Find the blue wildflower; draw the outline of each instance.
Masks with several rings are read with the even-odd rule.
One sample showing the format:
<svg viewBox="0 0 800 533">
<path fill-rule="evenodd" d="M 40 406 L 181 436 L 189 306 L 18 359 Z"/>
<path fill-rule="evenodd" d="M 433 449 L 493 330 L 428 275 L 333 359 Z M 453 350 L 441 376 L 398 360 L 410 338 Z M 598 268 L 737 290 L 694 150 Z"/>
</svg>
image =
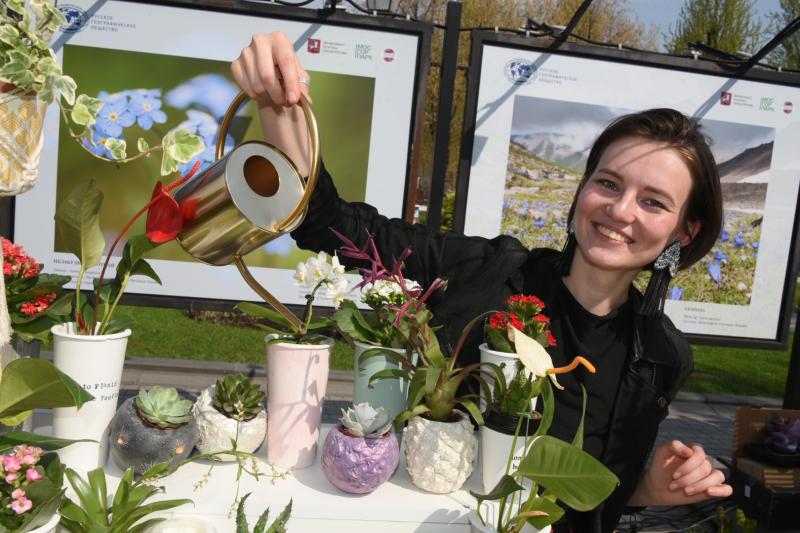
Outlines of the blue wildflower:
<svg viewBox="0 0 800 533">
<path fill-rule="evenodd" d="M 545 223 L 543 219 L 542 218 L 538 218 L 534 221 L 533 225 L 536 227 L 544 227 L 545 225 Z"/>
<path fill-rule="evenodd" d="M 724 261 L 728 261 L 728 256 L 724 253 L 721 251 L 717 251 L 714 257 L 715 260 L 720 262 Z"/>
<path fill-rule="evenodd" d="M 162 124 L 166 122 L 167 118 L 166 114 L 161 110 L 162 102 L 159 98 L 142 90 L 142 92 L 134 93 L 131 97 L 131 103 L 130 108 L 136 116 L 136 122 L 145 130 L 150 130 L 154 123 Z"/>
<path fill-rule="evenodd" d="M 128 108 L 128 103 L 127 98 L 117 98 L 110 100 L 106 100 L 104 104 L 100 110 L 95 124 L 98 132 L 107 137 L 118 137 L 122 134 L 123 128 L 130 126 L 136 121 L 134 115 Z"/>
<path fill-rule="evenodd" d="M 708 264 L 707 269 L 708 272 L 713 281 L 719 284 L 721 281 L 722 276 L 720 263 L 716 261 L 712 261 L 712 262 Z"/>
<path fill-rule="evenodd" d="M 556 225 L 560 228 L 566 227 L 566 222 L 560 219 L 556 221 Z"/>
<path fill-rule="evenodd" d="M 751 243 L 751 247 L 755 249 L 758 249 L 759 247 L 759 242 L 755 241 Z"/>
<path fill-rule="evenodd" d="M 668 295 L 668 299 L 673 300 L 682 300 L 683 295 L 684 291 L 679 287 L 675 286 L 671 288 Z"/>
<path fill-rule="evenodd" d="M 182 129 L 201 137 L 206 147 L 204 151 L 190 161 L 179 165 L 179 170 L 183 175 L 190 170 L 194 165 L 196 161 L 201 161 L 200 172 L 215 162 L 216 142 L 216 136 L 219 126 L 215 119 L 210 115 L 206 113 L 194 110 L 188 110 L 187 113 L 189 119 L 179 124 L 175 129 Z M 232 149 L 234 145 L 234 141 L 232 135 L 227 135 L 225 145 L 226 151 Z"/>
<path fill-rule="evenodd" d="M 724 242 L 722 243 L 728 242 L 729 238 L 729 233 L 727 230 L 723 229 L 720 236 L 720 242 Z"/>
<path fill-rule="evenodd" d="M 206 109 L 218 120 L 223 117 L 229 105 L 238 93 L 239 89 L 230 81 L 221 75 L 217 74 L 204 74 L 195 77 L 167 92 L 165 97 L 168 104 L 181 109 L 194 105 Z"/>
<path fill-rule="evenodd" d="M 744 245 L 745 243 L 743 236 L 743 234 L 740 230 L 736 235 L 732 243 L 732 245 L 736 247 L 740 247 Z"/>
<path fill-rule="evenodd" d="M 112 153 L 106 148 L 105 143 L 109 136 L 101 135 L 92 127 L 90 127 L 92 134 L 91 140 L 85 137 L 81 139 L 83 146 L 88 150 L 96 155 L 109 159 L 114 159 Z"/>
</svg>

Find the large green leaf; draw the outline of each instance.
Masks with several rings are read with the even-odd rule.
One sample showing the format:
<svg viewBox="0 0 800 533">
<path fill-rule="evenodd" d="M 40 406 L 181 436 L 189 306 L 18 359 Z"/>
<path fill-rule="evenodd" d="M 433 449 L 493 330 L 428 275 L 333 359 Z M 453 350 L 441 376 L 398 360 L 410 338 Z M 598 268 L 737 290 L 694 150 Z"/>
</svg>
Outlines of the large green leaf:
<svg viewBox="0 0 800 533">
<path fill-rule="evenodd" d="M 267 307 L 249 302 L 241 302 L 235 305 L 235 309 L 236 309 L 245 314 L 259 318 L 263 318 L 286 329 L 291 329 L 291 326 L 286 318 L 276 311 Z"/>
<path fill-rule="evenodd" d="M 533 440 L 516 473 L 541 485 L 557 496 L 565 504 L 578 511 L 587 511 L 593 509 L 608 497 L 619 483 L 617 476 L 595 458 L 570 444 L 550 436 L 541 436 Z"/>
<path fill-rule="evenodd" d="M 547 498 L 539 497 L 533 497 L 526 501 L 520 509 L 519 513 L 525 517 L 526 513 L 544 512 L 547 516 L 530 516 L 526 518 L 528 523 L 540 530 L 560 519 L 564 514 L 564 510 L 558 505 Z"/>
<path fill-rule="evenodd" d="M 75 406 L 79 408 L 87 401 L 95 398 L 68 376 L 55 368 L 51 362 L 39 359 L 22 358 L 9 363 L 4 370 L 0 382 L 0 417 L 8 417 L 30 410 L 38 408 L 64 407 Z"/>
<path fill-rule="evenodd" d="M 481 494 L 471 490 L 469 492 L 477 501 L 477 507 L 479 507 L 483 501 L 497 501 L 515 492 L 524 490 L 524 487 L 517 483 L 511 475 L 503 475 L 493 489 L 487 494 Z"/>
<path fill-rule="evenodd" d="M 81 184 L 68 195 L 59 206 L 55 216 L 57 232 L 65 249 L 78 257 L 84 270 L 96 265 L 101 259 L 105 243 L 100 224 L 99 212 L 103 199 L 103 193 L 94 185 L 94 181 L 90 180 Z"/>
<path fill-rule="evenodd" d="M 53 451 L 67 446 L 77 442 L 95 442 L 89 439 L 74 440 L 64 439 L 60 439 L 48 436 L 44 436 L 22 431 L 10 431 L 0 435 L 0 453 L 21 444 L 29 444 L 37 446 L 46 451 Z"/>
</svg>

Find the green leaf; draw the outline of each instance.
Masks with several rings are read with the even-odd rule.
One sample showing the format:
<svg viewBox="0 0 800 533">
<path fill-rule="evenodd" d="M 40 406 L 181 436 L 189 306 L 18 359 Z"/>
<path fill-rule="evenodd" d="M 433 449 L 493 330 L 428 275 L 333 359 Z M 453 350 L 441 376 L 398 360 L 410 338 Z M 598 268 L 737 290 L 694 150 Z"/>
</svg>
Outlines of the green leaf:
<svg viewBox="0 0 800 533">
<path fill-rule="evenodd" d="M 457 402 L 469 411 L 470 415 L 474 418 L 476 423 L 480 426 L 484 425 L 484 420 L 481 412 L 479 408 L 473 401 L 462 398 L 456 398 Z"/>
<path fill-rule="evenodd" d="M 619 480 L 614 473 L 592 456 L 559 439 L 545 435 L 534 439 L 518 468 L 518 474 L 535 482 L 553 493 L 565 504 L 578 511 L 588 511 L 593 509 L 608 497 L 619 484 Z"/>
<path fill-rule="evenodd" d="M 75 81 L 70 76 L 64 75 L 60 75 L 55 78 L 54 87 L 58 90 L 62 97 L 69 105 L 73 105 L 75 101 L 75 91 L 77 86 Z"/>
<path fill-rule="evenodd" d="M 375 381 L 382 379 L 390 378 L 411 379 L 411 373 L 409 370 L 401 369 L 389 369 L 383 369 L 376 372 L 370 377 L 369 382 L 370 386 Z"/>
<path fill-rule="evenodd" d="M 394 423 L 395 427 L 402 427 L 402 424 L 408 420 L 414 417 L 425 413 L 430 412 L 430 408 L 426 405 L 420 404 L 409 410 L 407 410 L 401 413 L 395 418 Z"/>
<path fill-rule="evenodd" d="M 428 368 L 425 377 L 425 394 L 428 395 L 432 394 L 435 389 L 439 379 L 442 373 L 442 369 L 438 368 Z"/>
<path fill-rule="evenodd" d="M 546 435 L 552 423 L 554 416 L 554 404 L 555 400 L 553 394 L 553 389 L 548 377 L 537 378 L 542 384 L 541 388 L 542 412 L 542 417 L 540 421 L 539 427 L 533 437 Z"/>
<path fill-rule="evenodd" d="M 14 416 L 22 412 L 38 408 L 63 407 L 75 406 L 79 408 L 86 402 L 94 398 L 72 379 L 55 368 L 51 362 L 39 359 L 22 358 L 9 363 L 4 369 L 0 383 L 0 417 Z"/>
<path fill-rule="evenodd" d="M 564 514 L 564 510 L 555 503 L 546 498 L 540 497 L 533 497 L 528 499 L 520 509 L 520 514 L 531 512 L 542 512 L 547 513 L 547 516 L 532 516 L 527 518 L 527 522 L 537 529 L 543 529 L 547 526 L 559 520 Z"/>
<path fill-rule="evenodd" d="M 108 525 L 105 501 L 98 501 L 95 497 L 95 493 L 90 485 L 76 472 L 70 468 L 66 468 L 66 474 L 67 478 L 73 490 L 78 497 L 80 501 L 81 506 L 88 516 L 90 523 L 101 525 Z M 102 472 L 102 468 L 96 469 Z"/>
<path fill-rule="evenodd" d="M 56 230 L 66 251 L 73 253 L 80 260 L 82 269 L 86 270 L 96 265 L 101 260 L 105 242 L 100 224 L 99 213 L 103 198 L 102 192 L 96 188 L 94 181 L 90 180 L 81 184 L 66 197 L 58 207 L 55 217 L 56 223 Z"/>
<path fill-rule="evenodd" d="M 241 302 L 235 305 L 235 309 L 236 309 L 245 314 L 259 318 L 263 318 L 275 324 L 291 329 L 291 326 L 288 321 L 278 312 L 264 306 L 255 304 L 250 302 Z"/>
<path fill-rule="evenodd" d="M 176 129 L 167 133 L 164 137 L 162 143 L 163 154 L 162 156 L 161 175 L 166 175 L 178 170 L 179 164 L 188 162 L 194 157 L 199 154 L 205 149 L 205 145 L 200 137 L 182 129 Z"/>
<path fill-rule="evenodd" d="M 6 426 L 12 427 L 22 423 L 26 420 L 33 414 L 33 410 L 28 410 L 17 414 L 17 415 L 5 417 L 0 418 L 0 423 Z"/>
<path fill-rule="evenodd" d="M 77 97 L 70 113 L 70 118 L 75 124 L 87 126 L 93 125 L 96 121 L 97 116 L 104 103 L 102 100 L 82 94 Z"/>
<path fill-rule="evenodd" d="M 48 436 L 44 436 L 22 431 L 10 431 L 0 435 L 0 452 L 3 452 L 16 446 L 22 444 L 28 444 L 35 445 L 46 451 L 50 451 L 57 450 L 77 442 L 96 442 L 89 439 L 74 440 L 64 439 L 60 439 Z"/>
<path fill-rule="evenodd" d="M 585 416 L 587 401 L 587 393 L 586 389 L 583 384 L 581 384 L 582 396 L 582 409 L 580 421 L 573 440 L 572 445 L 579 449 L 583 449 L 584 433 L 584 426 Z"/>
<path fill-rule="evenodd" d="M 149 145 L 145 139 L 140 137 L 137 142 L 137 148 L 139 152 L 145 152 L 149 149 Z"/>
<path fill-rule="evenodd" d="M 290 498 L 290 501 L 275 521 L 269 528 L 266 533 L 284 533 L 287 531 L 286 524 L 289 520 L 292 508 L 292 501 Z"/>
<path fill-rule="evenodd" d="M 487 342 L 492 350 L 510 353 L 514 353 L 514 350 L 506 335 L 495 329 L 487 326 L 485 329 L 485 334 Z"/>
<path fill-rule="evenodd" d="M 113 159 L 118 160 L 124 159 L 127 157 L 126 150 L 127 146 L 125 140 L 121 139 L 117 139 L 112 137 L 108 137 L 105 141 L 104 145 L 110 152 Z"/>
<path fill-rule="evenodd" d="M 515 492 L 524 490 L 524 487 L 518 483 L 516 481 L 511 475 L 503 475 L 493 489 L 487 494 L 481 494 L 471 490 L 469 492 L 477 501 L 477 507 L 480 507 L 483 501 L 497 501 L 510 495 Z"/>
<path fill-rule="evenodd" d="M 250 496 L 250 492 L 242 497 L 237 508 L 236 517 L 236 533 L 249 533 L 249 525 L 246 517 L 244 508 L 246 500 Z"/>
</svg>

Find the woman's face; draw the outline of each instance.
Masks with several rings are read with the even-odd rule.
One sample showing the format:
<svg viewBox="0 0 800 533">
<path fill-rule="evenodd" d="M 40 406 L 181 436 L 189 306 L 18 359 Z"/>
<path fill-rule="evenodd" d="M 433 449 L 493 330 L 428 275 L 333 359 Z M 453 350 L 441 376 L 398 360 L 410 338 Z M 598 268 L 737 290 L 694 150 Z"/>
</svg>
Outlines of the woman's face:
<svg viewBox="0 0 800 533">
<path fill-rule="evenodd" d="M 579 194 L 573 221 L 580 258 L 593 267 L 605 270 L 638 271 L 650 263 L 672 242 L 678 238 L 684 247 L 699 228 L 699 224 L 684 223 L 685 208 L 692 188 L 692 179 L 689 169 L 675 150 L 663 144 L 637 137 L 626 137 L 611 143 L 601 157 L 596 170 L 587 180 Z"/>
</svg>

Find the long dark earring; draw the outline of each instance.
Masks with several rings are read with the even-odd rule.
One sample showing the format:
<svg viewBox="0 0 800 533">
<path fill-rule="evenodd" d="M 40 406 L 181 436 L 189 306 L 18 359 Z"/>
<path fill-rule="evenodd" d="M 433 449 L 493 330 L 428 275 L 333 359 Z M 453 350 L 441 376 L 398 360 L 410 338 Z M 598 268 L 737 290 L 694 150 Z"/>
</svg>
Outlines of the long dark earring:
<svg viewBox="0 0 800 533">
<path fill-rule="evenodd" d="M 556 263 L 556 268 L 562 277 L 568 277 L 569 275 L 577 244 L 574 228 L 574 222 L 571 221 L 568 228 L 567 239 L 562 249 L 561 254 Z"/>
<path fill-rule="evenodd" d="M 670 282 L 677 274 L 680 257 L 681 246 L 679 241 L 676 240 L 666 247 L 656 259 L 653 265 L 653 273 L 646 289 L 641 308 L 640 309 L 640 314 L 651 317 L 658 317 L 662 315 L 666 297 L 667 290 Z"/>
</svg>

